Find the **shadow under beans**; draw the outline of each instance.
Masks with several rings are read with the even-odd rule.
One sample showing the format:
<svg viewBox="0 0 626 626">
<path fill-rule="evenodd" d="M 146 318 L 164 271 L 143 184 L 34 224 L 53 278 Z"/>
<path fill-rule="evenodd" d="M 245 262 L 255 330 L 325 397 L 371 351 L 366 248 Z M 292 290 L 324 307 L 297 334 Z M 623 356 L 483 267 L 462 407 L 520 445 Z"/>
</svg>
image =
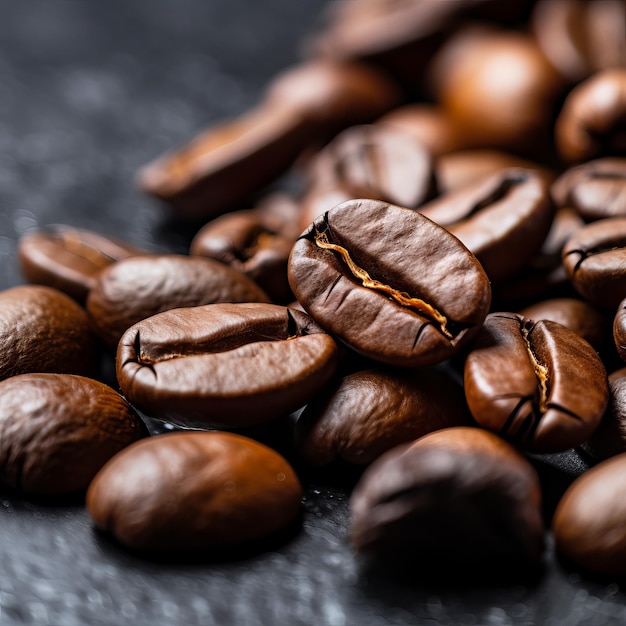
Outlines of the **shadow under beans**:
<svg viewBox="0 0 626 626">
<path fill-rule="evenodd" d="M 284 550 L 286 546 L 297 538 L 302 530 L 303 515 L 301 512 L 287 527 L 261 538 L 246 541 L 233 545 L 216 546 L 201 548 L 197 547 L 156 550 L 142 550 L 129 547 L 120 542 L 111 535 L 97 528 L 93 529 L 94 539 L 99 549 L 105 554 L 112 557 L 138 560 L 145 563 L 174 566 L 185 566 L 196 565 L 201 566 L 232 564 L 244 562 L 258 557 L 262 554 Z"/>
<path fill-rule="evenodd" d="M 48 509 L 51 513 L 55 510 L 62 509 L 65 511 L 84 507 L 85 499 L 86 489 L 70 493 L 52 494 L 26 494 L 19 490 L 3 484 L 0 488 L 0 499 L 6 507 L 11 507 L 17 510 L 29 510 Z"/>
</svg>

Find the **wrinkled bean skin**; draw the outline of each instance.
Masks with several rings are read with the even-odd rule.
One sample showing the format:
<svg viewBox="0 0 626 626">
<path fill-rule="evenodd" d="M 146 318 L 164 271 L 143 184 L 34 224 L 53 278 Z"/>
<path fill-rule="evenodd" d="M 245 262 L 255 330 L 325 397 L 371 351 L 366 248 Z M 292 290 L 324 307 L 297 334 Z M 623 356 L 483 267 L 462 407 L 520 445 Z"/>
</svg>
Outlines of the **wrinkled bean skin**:
<svg viewBox="0 0 626 626">
<path fill-rule="evenodd" d="M 602 462 L 575 479 L 561 499 L 555 512 L 553 520 L 553 531 L 557 553 L 569 564 L 597 574 L 612 575 L 626 575 L 626 454 L 620 454 L 610 459 Z"/>
<path fill-rule="evenodd" d="M 97 381 L 84 377 L 65 374 L 42 373 L 18 375 L 0 382 L 0 480 L 23 494 L 48 496 L 75 493 L 86 489 L 94 476 L 111 457 L 128 445 L 148 434 L 146 428 L 127 402 L 113 389 Z"/>
<path fill-rule="evenodd" d="M 67 295 L 55 289 L 44 286 L 31 285 L 11 288 L 0 293 L 0 370 L 0 380 L 23 373 L 46 372 L 77 374 L 86 374 L 92 369 L 95 350 L 95 338 L 91 330 L 89 318 L 85 310 Z"/>
<path fill-rule="evenodd" d="M 117 378 L 124 395 L 139 409 L 148 415 L 186 425 L 214 425 L 230 427 L 243 427 L 277 419 L 303 406 L 315 395 L 333 374 L 337 364 L 337 345 L 306 313 L 276 305 L 253 303 L 236 304 L 217 304 L 166 311 L 136 324 L 128 329 L 120 341 L 117 356 Z"/>
<path fill-rule="evenodd" d="M 289 281 L 296 298 L 316 321 L 356 351 L 370 358 L 392 365 L 414 367 L 435 364 L 448 358 L 476 333 L 488 310 L 491 296 L 490 284 L 482 268 L 475 258 L 452 234 L 414 211 L 373 200 L 353 200 L 341 204 L 314 221 L 294 245 L 289 262 Z"/>
<path fill-rule="evenodd" d="M 431 568 L 441 568 L 450 575 L 457 567 L 475 574 L 477 562 L 482 566 L 502 564 L 509 571 L 518 571 L 524 567 L 536 568 L 540 564 L 544 546 L 540 483 L 534 469 L 514 448 L 495 435 L 481 429 L 459 427 L 444 429 L 425 436 L 413 443 L 398 446 L 382 456 L 366 470 L 351 497 L 351 543 L 360 552 L 411 570 L 417 562 Z"/>
<path fill-rule="evenodd" d="M 178 432 L 151 437 L 128 448 L 113 458 L 96 476 L 87 492 L 87 509 L 97 527 L 112 534 L 121 544 L 138 550 L 161 552 L 204 549 L 217 549 L 263 537 L 284 528 L 295 520 L 301 508 L 302 489 L 297 477 L 285 459 L 271 449 L 255 441 L 235 434 L 214 432 Z"/>
<path fill-rule="evenodd" d="M 269 298 L 259 286 L 241 272 L 213 259 L 180 255 L 144 255 L 130 258 L 116 263 L 102 271 L 88 297 L 87 308 L 99 335 L 111 349 L 116 349 L 119 340 L 124 332 L 135 323 L 157 313 L 174 308 L 196 306 L 221 302 L 270 302 Z"/>
<path fill-rule="evenodd" d="M 511 313 L 493 313 L 488 316 L 467 357 L 464 372 L 465 393 L 469 408 L 478 424 L 503 436 L 528 450 L 535 452 L 554 452 L 574 447 L 586 441 L 599 425 L 608 402 L 608 387 L 606 371 L 597 353 L 586 341 L 567 328 L 549 320 L 535 322 Z"/>
<path fill-rule="evenodd" d="M 578 293 L 591 303 L 603 308 L 614 311 L 622 299 L 626 297 L 626 217 L 617 217 L 593 222 L 575 232 L 565 244 L 562 253 L 562 260 L 570 281 Z"/>
<path fill-rule="evenodd" d="M 83 305 L 90 290 L 94 286 L 97 274 L 112 263 L 127 257 L 145 253 L 145 251 L 120 241 L 112 239 L 97 233 L 64 225 L 57 225 L 29 233 L 21 237 L 18 243 L 19 260 L 22 273 L 30 283 L 46 285 L 62 291 Z"/>
<path fill-rule="evenodd" d="M 469 425 L 472 421 L 461 389 L 448 375 L 436 370 L 405 371 L 388 368 L 377 368 L 353 373 L 343 378 L 309 403 L 299 418 L 296 429 L 296 437 L 301 455 L 309 463 L 317 465 L 327 464 L 338 458 L 354 464 L 367 464 L 396 445 L 414 440 L 432 431 L 447 427 Z"/>
<path fill-rule="evenodd" d="M 419 208 L 420 213 L 443 226 L 453 234 L 476 256 L 492 281 L 500 282 L 523 269 L 540 247 L 550 229 L 554 214 L 554 209 L 549 192 L 549 179 L 537 171 L 515 168 L 503 170 L 450 194 L 446 194 Z"/>
<path fill-rule="evenodd" d="M 585 220 L 589 221 L 620 216 L 626 216 L 626 159 L 614 158 L 607 158 L 591 161 L 569 169 L 556 180 L 552 187 L 552 194 L 558 206 L 571 208 L 577 211 Z"/>
</svg>

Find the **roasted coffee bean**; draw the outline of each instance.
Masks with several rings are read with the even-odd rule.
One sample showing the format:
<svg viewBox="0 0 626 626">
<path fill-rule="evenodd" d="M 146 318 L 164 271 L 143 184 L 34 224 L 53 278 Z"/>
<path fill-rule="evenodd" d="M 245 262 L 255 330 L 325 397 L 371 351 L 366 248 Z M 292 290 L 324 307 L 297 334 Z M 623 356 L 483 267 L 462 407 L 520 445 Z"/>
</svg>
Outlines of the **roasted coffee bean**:
<svg viewBox="0 0 626 626">
<path fill-rule="evenodd" d="M 461 143 L 448 119 L 442 109 L 434 105 L 420 104 L 409 104 L 393 110 L 380 118 L 376 123 L 389 127 L 413 137 L 424 146 L 431 155 L 435 157 L 457 150 Z"/>
<path fill-rule="evenodd" d="M 287 302 L 293 299 L 287 278 L 287 266 L 288 258 L 296 236 L 290 237 L 281 232 L 280 224 L 257 210 L 233 212 L 212 220 L 197 233 L 190 245 L 190 254 L 214 259 L 230 266 L 248 276 L 258 285 L 276 302 Z"/>
<path fill-rule="evenodd" d="M 478 424 L 503 436 L 528 450 L 535 452 L 552 452 L 565 450 L 583 443 L 598 426 L 608 403 L 607 374 L 599 356 L 589 344 L 570 329 L 549 320 L 532 321 L 511 313 L 492 313 L 487 318 L 466 359 L 464 374 L 465 393 L 469 408 Z"/>
<path fill-rule="evenodd" d="M 595 573 L 607 575 L 626 575 L 626 454 L 621 454 L 595 466 L 577 478 L 566 491 L 556 509 L 553 521 L 553 531 L 556 550 L 570 565 Z"/>
<path fill-rule="evenodd" d="M 83 305 L 90 290 L 94 286 L 98 273 L 110 264 L 127 257 L 145 253 L 145 251 L 125 243 L 88 230 L 76 228 L 66 225 L 56 225 L 31 232 L 21 237 L 18 243 L 19 260 L 22 273 L 30 283 L 46 285 L 57 289 L 69 295 Z"/>
<path fill-rule="evenodd" d="M 475 576 L 477 562 L 483 568 L 494 564 L 500 577 L 503 569 L 517 571 L 527 566 L 534 568 L 540 564 L 544 547 L 544 531 L 540 507 L 541 495 L 538 477 L 529 462 L 511 446 L 495 435 L 481 429 L 460 427 L 441 430 L 389 451 L 368 468 L 355 488 L 351 500 L 351 541 L 356 550 L 393 563 L 394 567 L 413 571 L 417 563 L 430 574 L 434 570 L 443 570 L 449 576 L 459 568 Z"/>
<path fill-rule="evenodd" d="M 586 161 L 600 156 L 623 155 L 626 150 L 626 70 L 615 70 L 600 71 L 574 88 L 567 97 L 556 121 L 555 132 L 555 141 L 559 154 L 565 161 L 574 162 Z"/>
<path fill-rule="evenodd" d="M 245 303 L 240 304 L 217 304 L 165 311 L 130 327 L 120 341 L 117 356 L 117 378 L 125 396 L 138 408 L 149 416 L 189 425 L 221 425 L 231 427 L 241 427 L 269 421 L 282 417 L 306 404 L 332 376 L 337 364 L 337 345 L 307 314 L 273 304 Z"/>
<path fill-rule="evenodd" d="M 556 180 L 551 189 L 553 197 L 558 206 L 574 208 L 585 220 L 590 221 L 619 216 L 626 216 L 626 159 L 620 158 L 607 158 L 594 160 L 572 168 L 567 171 Z"/>
<path fill-rule="evenodd" d="M 577 82 L 600 70 L 626 65 L 626 6 L 622 0 L 539 0 L 532 14 L 532 30 L 539 45 L 546 56 L 559 73 L 572 82 Z"/>
<path fill-rule="evenodd" d="M 115 349 L 121 336 L 131 325 L 152 315 L 169 309 L 223 302 L 270 302 L 269 298 L 260 287 L 240 271 L 212 259 L 179 255 L 145 255 L 130 258 L 117 262 L 101 272 L 87 300 L 87 308 L 101 337 L 109 347 Z"/>
<path fill-rule="evenodd" d="M 549 192 L 549 179 L 538 171 L 513 168 L 498 172 L 473 184 L 445 195 L 419 208 L 421 213 L 444 227 L 458 238 L 476 256 L 492 281 L 499 282 L 521 270 L 539 249 L 549 230 L 554 214 L 554 209 Z"/>
<path fill-rule="evenodd" d="M 451 38 L 433 61 L 433 71 L 437 76 L 437 99 L 466 147 L 497 148 L 530 155 L 543 156 L 548 145 L 553 114 L 563 86 L 558 74 L 547 61 L 532 38 L 525 33 L 503 32 L 491 32 L 481 29 L 468 35 L 462 32 Z"/>
<path fill-rule="evenodd" d="M 174 205 L 179 215 L 185 218 L 207 218 L 232 209 L 283 173 L 310 144 L 328 138 L 348 125 L 370 121 L 398 103 L 401 95 L 390 79 L 373 69 L 355 64 L 345 64 L 320 61 L 297 66 L 276 77 L 267 90 L 262 103 L 236 120 L 209 128 L 186 145 L 144 166 L 138 174 L 137 181 L 141 189 Z"/>
<path fill-rule="evenodd" d="M 618 352 L 623 361 L 626 361 L 626 298 L 619 303 L 614 319 L 613 326 L 613 338 Z"/>
<path fill-rule="evenodd" d="M 111 457 L 125 447 L 147 434 L 146 428 L 127 402 L 113 389 L 95 380 L 79 376 L 64 374 L 43 373 L 18 375 L 0 382 L 0 481 L 25 494 L 36 495 L 58 495 L 78 492 L 87 488 L 92 478 Z"/>
<path fill-rule="evenodd" d="M 608 378 L 609 386 L 609 400 L 607 409 L 599 426 L 589 439 L 581 447 L 596 460 L 602 460 L 621 453 L 626 452 L 626 368 L 622 368 L 611 373 Z"/>
<path fill-rule="evenodd" d="M 477 332 L 489 308 L 491 293 L 488 278 L 477 260 L 453 235 L 415 211 L 373 200 L 356 200 L 343 203 L 314 221 L 294 245 L 289 263 L 289 278 L 292 289 L 298 300 L 317 322 L 358 352 L 373 359 L 393 365 L 412 367 L 435 364 L 450 357 Z"/>
<path fill-rule="evenodd" d="M 518 312 L 525 318 L 537 321 L 542 320 L 550 320 L 568 328 L 584 339 L 598 351 L 602 351 L 605 341 L 605 330 L 607 325 L 604 315 L 596 308 L 583 300 L 572 298 L 555 298 L 536 303 L 525 308 Z"/>
<path fill-rule="evenodd" d="M 297 422 L 296 437 L 301 455 L 309 463 L 321 466 L 338 458 L 357 465 L 370 463 L 384 452 L 399 444 L 412 441 L 432 431 L 454 426 L 470 425 L 471 419 L 461 387 L 449 375 L 437 370 L 400 370 L 382 367 L 357 372 L 344 377 L 308 404 Z"/>
<path fill-rule="evenodd" d="M 0 380 L 20 374 L 35 372 L 49 372 L 73 374 L 88 374 L 92 368 L 95 350 L 95 340 L 86 311 L 71 298 L 58 290 L 44 286 L 31 285 L 16 287 L 0 292 L 0 344 L 2 348 L 0 355 Z"/>
<path fill-rule="evenodd" d="M 372 190 L 372 194 L 364 197 L 382 200 L 410 208 L 416 208 L 435 193 L 435 185 L 431 156 L 420 142 L 409 135 L 380 125 L 358 125 L 343 131 L 321 151 L 311 164 L 309 170 L 309 186 L 317 188 L 360 187 Z"/>
<path fill-rule="evenodd" d="M 563 264 L 574 287 L 581 295 L 591 303 L 614 311 L 622 299 L 626 297 L 626 217 L 617 217 L 594 222 L 577 231 L 566 243 L 562 252 Z"/>
<path fill-rule="evenodd" d="M 219 548 L 260 538 L 283 529 L 295 520 L 301 508 L 302 489 L 297 477 L 287 461 L 271 448 L 250 439 L 235 434 L 214 432 L 181 432 L 154 436 L 133 445 L 114 457 L 95 477 L 87 492 L 87 509 L 97 527 L 112 534 L 123 545 L 140 550 L 161 552 Z"/>
<path fill-rule="evenodd" d="M 477 180 L 505 169 L 516 167 L 529 169 L 544 170 L 540 166 L 525 159 L 496 150 L 465 149 L 442 155 L 436 160 L 435 175 L 440 191 L 443 194 L 451 192 L 473 183 Z"/>
</svg>

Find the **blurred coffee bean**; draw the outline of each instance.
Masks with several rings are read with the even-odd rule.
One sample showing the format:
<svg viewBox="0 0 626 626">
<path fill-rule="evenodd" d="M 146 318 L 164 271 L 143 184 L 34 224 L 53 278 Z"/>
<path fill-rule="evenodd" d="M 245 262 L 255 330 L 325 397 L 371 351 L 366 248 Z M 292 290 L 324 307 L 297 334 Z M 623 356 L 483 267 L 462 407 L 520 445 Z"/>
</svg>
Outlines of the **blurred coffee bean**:
<svg viewBox="0 0 626 626">
<path fill-rule="evenodd" d="M 415 211 L 374 200 L 353 200 L 341 204 L 314 221 L 294 245 L 289 264 L 289 282 L 298 300 L 317 322 L 359 353 L 390 365 L 413 367 L 436 364 L 450 357 L 477 332 L 489 308 L 491 293 L 489 281 L 479 262 L 456 237 Z"/>
<path fill-rule="evenodd" d="M 573 83 L 579 82 L 599 70 L 626 66 L 626 6 L 622 0 L 540 0 L 533 11 L 531 27 L 536 39 L 544 54 L 561 75 Z"/>
<path fill-rule="evenodd" d="M 291 68 L 275 78 L 268 87 L 263 100 L 257 107 L 234 120 L 211 127 L 184 146 L 144 166 L 138 174 L 137 182 L 143 190 L 174 205 L 178 216 L 195 219 L 211 217 L 237 207 L 240 203 L 284 173 L 311 143 L 329 138 L 349 125 L 371 121 L 399 103 L 401 97 L 397 88 L 389 78 L 371 68 L 355 64 L 318 61 Z"/>
<path fill-rule="evenodd" d="M 470 425 L 472 420 L 466 405 L 462 389 L 449 375 L 441 371 L 428 369 L 412 370 L 401 370 L 380 367 L 353 373 L 330 385 L 307 406 L 297 422 L 296 437 L 300 453 L 307 462 L 316 465 L 331 464 L 337 457 L 354 464 L 368 464 L 394 446 L 414 440 L 435 430 L 455 426 Z"/>
<path fill-rule="evenodd" d="M 626 70 L 615 69 L 598 72 L 572 90 L 566 98 L 556 121 L 555 134 L 555 141 L 559 154 L 563 160 L 570 162 L 586 161 L 597 157 L 614 155 L 623 156 L 626 151 Z"/>
<path fill-rule="evenodd" d="M 302 487 L 293 470 L 284 458 L 267 446 L 236 434 L 211 432 L 179 432 L 155 436 L 133 445 L 114 457 L 95 477 L 87 492 L 87 509 L 97 527 L 111 534 L 124 546 L 143 551 L 166 552 L 205 549 L 217 549 L 263 537 L 284 528 L 295 520 L 301 508 Z"/>
<path fill-rule="evenodd" d="M 527 319 L 531 319 L 535 321 L 544 320 L 550 320 L 568 328 L 584 339 L 598 351 L 602 351 L 605 341 L 606 318 L 600 311 L 590 304 L 579 299 L 569 298 L 554 298 L 533 304 L 519 311 L 520 315 Z"/>
<path fill-rule="evenodd" d="M 588 439 L 600 423 L 608 402 L 607 373 L 598 355 L 587 342 L 570 329 L 549 320 L 535 321 L 510 313 L 492 313 L 487 318 L 466 359 L 464 374 L 465 393 L 469 408 L 478 424 L 501 435 L 530 451 L 537 452 L 558 452 L 579 445 Z"/>
<path fill-rule="evenodd" d="M 94 364 L 95 340 L 87 313 L 76 301 L 60 291 L 46 286 L 29 285 L 14 287 L 0 292 L 0 343 L 2 347 L 0 354 L 0 380 L 19 374 L 41 372 L 76 374 L 89 374 Z"/>
<path fill-rule="evenodd" d="M 87 230 L 65 225 L 55 225 L 28 233 L 20 238 L 18 242 L 19 261 L 22 273 L 30 283 L 46 285 L 58 289 L 84 305 L 89 290 L 94 286 L 98 273 L 104 268 L 116 261 L 146 252 L 127 243 Z"/>
<path fill-rule="evenodd" d="M 571 566 L 598 574 L 615 575 L 626 575 L 626 454 L 620 454 L 593 467 L 575 480 L 564 494 L 556 509 L 553 521 L 553 531 L 557 553 Z"/>
<path fill-rule="evenodd" d="M 221 302 L 270 302 L 269 297 L 260 287 L 243 273 L 223 263 L 208 258 L 179 255 L 155 255 L 131 257 L 113 264 L 100 273 L 96 283 L 88 296 L 87 308 L 98 334 L 110 348 L 115 349 L 123 333 L 135 323 L 157 313 L 174 308 L 196 306 Z"/>
<path fill-rule="evenodd" d="M 626 297 L 626 217 L 616 217 L 593 222 L 578 230 L 566 243 L 562 252 L 563 264 L 574 287 L 583 297 L 593 304 L 614 311 L 622 299 Z"/>
<path fill-rule="evenodd" d="M 130 406 L 117 392 L 96 380 L 68 374 L 40 373 L 14 376 L 0 383 L 0 480 L 23 494 L 48 496 L 75 493 L 86 489 L 94 476 L 113 455 L 148 433 L 142 422 Z"/>
<path fill-rule="evenodd" d="M 420 213 L 444 227 L 453 234 L 477 257 L 491 280 L 495 283 L 507 278 L 524 268 L 532 256 L 538 251 L 548 232 L 554 215 L 554 209 L 549 192 L 549 179 L 538 171 L 514 168 L 503 170 L 456 191 L 450 192 L 419 208 Z"/>
<path fill-rule="evenodd" d="M 337 347 L 333 339 L 320 328 L 309 316 L 297 310 L 271 304 L 241 303 L 237 304 L 218 304 L 175 309 L 145 319 L 128 329 L 120 341 L 117 356 L 117 378 L 124 395 L 140 410 L 149 416 L 186 425 L 242 427 L 278 419 L 304 406 L 332 376 L 337 364 Z"/>
<path fill-rule="evenodd" d="M 431 576 L 433 572 L 443 572 L 449 581 L 451 575 L 460 573 L 465 581 L 468 572 L 476 576 L 476 564 L 480 563 L 480 571 L 490 570 L 499 578 L 506 572 L 522 576 L 522 570 L 539 568 L 544 548 L 544 530 L 541 512 L 541 492 L 538 476 L 528 461 L 510 445 L 495 435 L 481 429 L 459 427 L 441 430 L 425 436 L 413 443 L 399 446 L 389 451 L 368 468 L 355 488 L 351 500 L 351 542 L 358 551 L 392 565 L 393 569 Z"/>
<path fill-rule="evenodd" d="M 552 187 L 552 194 L 558 206 L 574 208 L 585 220 L 590 221 L 619 216 L 626 216 L 626 158 L 605 158 L 591 161 L 569 169 L 556 180 Z"/>
</svg>

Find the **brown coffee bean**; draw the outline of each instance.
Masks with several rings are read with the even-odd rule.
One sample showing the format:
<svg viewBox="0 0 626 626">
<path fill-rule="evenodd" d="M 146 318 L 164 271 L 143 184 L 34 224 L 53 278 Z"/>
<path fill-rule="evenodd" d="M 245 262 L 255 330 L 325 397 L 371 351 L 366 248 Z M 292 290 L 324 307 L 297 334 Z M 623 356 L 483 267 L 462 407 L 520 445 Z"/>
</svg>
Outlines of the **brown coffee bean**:
<svg viewBox="0 0 626 626">
<path fill-rule="evenodd" d="M 74 374 L 87 374 L 92 368 L 95 349 L 95 340 L 86 311 L 71 298 L 58 290 L 44 286 L 29 285 L 16 287 L 0 292 L 0 343 L 2 347 L 0 354 L 0 380 L 20 374 L 35 372 L 50 372 Z"/>
<path fill-rule="evenodd" d="M 481 29 L 468 35 L 462 31 L 449 40 L 433 62 L 438 79 L 437 92 L 438 100 L 466 147 L 495 148 L 526 154 L 543 156 L 547 147 L 553 113 L 563 85 L 557 73 L 547 61 L 532 38 L 524 33 L 486 31 Z"/>
<path fill-rule="evenodd" d="M 74 493 L 86 489 L 93 477 L 111 457 L 125 447 L 147 434 L 146 428 L 125 400 L 111 388 L 92 379 L 66 374 L 41 373 L 17 375 L 0 382 L 0 480 L 24 494 L 37 495 L 54 495 Z"/>
<path fill-rule="evenodd" d="M 441 430 L 389 451 L 368 468 L 354 490 L 351 500 L 351 541 L 356 550 L 413 571 L 416 562 L 429 571 L 443 570 L 449 580 L 450 572 L 476 573 L 476 565 L 495 565 L 499 576 L 503 574 L 500 565 L 517 572 L 527 566 L 536 567 L 540 564 L 544 545 L 544 532 L 540 506 L 541 496 L 539 480 L 532 466 L 511 446 L 495 435 L 480 429 L 459 427 Z"/>
<path fill-rule="evenodd" d="M 549 179 L 538 171 L 514 168 L 501 171 L 458 190 L 445 195 L 419 208 L 421 213 L 444 227 L 453 234 L 476 256 L 492 281 L 499 282 L 511 276 L 525 267 L 534 254 L 538 251 L 548 232 L 554 215 L 554 209 L 549 192 Z"/>
<path fill-rule="evenodd" d="M 434 157 L 457 150 L 461 144 L 450 122 L 441 108 L 433 105 L 421 104 L 409 104 L 393 110 L 380 118 L 376 123 L 389 127 L 413 137 Z"/>
<path fill-rule="evenodd" d="M 554 183 L 551 190 L 554 199 L 558 206 L 574 208 L 585 220 L 589 221 L 620 216 L 626 216 L 626 159 L 620 158 L 605 158 L 588 162 L 570 169 L 560 176 Z"/>
<path fill-rule="evenodd" d="M 597 71 L 626 65 L 626 7 L 621 0 L 595 0 L 591 2 L 584 0 L 539 0 L 533 12 L 531 26 L 536 39 L 544 54 L 561 75 L 572 82 L 579 82 Z"/>
<path fill-rule="evenodd" d="M 179 255 L 145 255 L 130 258 L 117 262 L 101 272 L 87 300 L 87 309 L 93 320 L 98 333 L 109 347 L 115 349 L 122 334 L 135 323 L 157 313 L 174 308 L 194 306 L 222 302 L 270 302 L 269 298 L 258 285 L 240 271 L 212 259 Z"/>
<path fill-rule="evenodd" d="M 452 235 L 415 211 L 373 200 L 356 200 L 343 203 L 316 220 L 294 244 L 289 264 L 289 278 L 292 289 L 298 300 L 317 322 L 358 352 L 373 359 L 393 365 L 412 367 L 431 365 L 449 358 L 476 333 L 488 310 L 490 302 L 490 284 L 482 268 L 473 255 Z"/>
<path fill-rule="evenodd" d="M 610 575 L 622 575 L 626 573 L 626 454 L 621 454 L 595 466 L 577 478 L 566 491 L 556 509 L 553 521 L 553 531 L 556 550 L 567 562 L 576 567 L 596 573 Z"/>
<path fill-rule="evenodd" d="M 619 304 L 614 317 L 613 328 L 613 334 L 614 342 L 620 357 L 624 361 L 626 361 L 626 298 L 619 303 Z"/>
<path fill-rule="evenodd" d="M 451 192 L 471 184 L 480 179 L 505 169 L 516 167 L 528 169 L 543 170 L 540 166 L 522 158 L 495 150 L 466 149 L 439 156 L 435 166 L 435 174 L 441 194 Z"/>
<path fill-rule="evenodd" d="M 615 311 L 620 301 L 626 296 L 626 217 L 617 217 L 594 222 L 577 231 L 567 242 L 562 251 L 563 264 L 573 286 L 584 298 L 593 304 Z"/>
<path fill-rule="evenodd" d="M 477 423 L 534 452 L 553 452 L 567 449 L 581 444 L 592 434 L 599 424 L 608 403 L 607 375 L 601 360 L 593 348 L 573 331 L 549 320 L 533 321 L 511 313 L 493 313 L 488 316 L 466 359 L 464 374 L 465 392 L 469 408 Z"/>
<path fill-rule="evenodd" d="M 523 309 L 518 313 L 525 318 L 536 321 L 543 320 L 550 320 L 568 328 L 584 339 L 598 351 L 601 351 L 605 343 L 605 331 L 606 323 L 605 316 L 597 309 L 585 301 L 573 298 L 556 298 L 538 302 Z"/>
<path fill-rule="evenodd" d="M 626 150 L 626 134 L 625 130 L 626 110 L 626 70 L 615 69 L 598 72 L 572 90 L 567 97 L 556 121 L 555 132 L 555 141 L 559 154 L 565 161 L 574 162 L 586 161 L 600 156 L 623 155 Z"/>
<path fill-rule="evenodd" d="M 137 181 L 143 190 L 174 205 L 178 214 L 185 218 L 206 218 L 236 208 L 240 203 L 285 172 L 311 143 L 327 140 L 348 125 L 370 121 L 398 103 L 401 94 L 390 79 L 373 69 L 356 64 L 345 64 L 319 61 L 297 66 L 276 77 L 269 86 L 262 103 L 236 120 L 209 128 L 186 145 L 144 166 L 138 174 Z"/>
<path fill-rule="evenodd" d="M 411 441 L 435 430 L 454 426 L 469 425 L 471 420 L 461 387 L 447 374 L 436 370 L 397 370 L 389 368 L 378 368 L 357 372 L 346 376 L 333 385 L 329 386 L 306 407 L 297 422 L 296 436 L 300 453 L 309 464 L 322 465 L 340 458 L 350 463 L 368 464 L 394 446 Z"/>
<path fill-rule="evenodd" d="M 349 128 L 341 133 L 323 149 L 311 163 L 309 169 L 309 186 L 320 189 L 341 187 L 370 189 L 372 194 L 365 197 L 381 200 L 410 208 L 416 208 L 434 194 L 435 184 L 431 157 L 423 145 L 409 135 L 380 125 L 357 125 Z"/>
<path fill-rule="evenodd" d="M 301 508 L 302 488 L 296 475 L 286 460 L 273 450 L 255 441 L 235 434 L 214 432 L 180 432 L 151 437 L 128 448 L 116 456 L 97 474 L 87 492 L 87 509 L 95 524 L 101 529 L 110 533 L 122 544 L 135 549 L 160 552 L 218 548 L 260 538 L 280 530 L 294 521 Z"/>
<path fill-rule="evenodd" d="M 190 245 L 190 254 L 214 259 L 232 267 L 250 278 L 258 285 L 276 302 L 287 302 L 293 299 L 287 278 L 287 263 L 290 252 L 297 235 L 290 237 L 281 232 L 280 223 L 257 210 L 232 212 L 212 220 L 197 233 Z"/>
<path fill-rule="evenodd" d="M 56 225 L 28 233 L 20 238 L 18 244 L 19 261 L 22 273 L 30 283 L 46 285 L 57 289 L 69 295 L 83 305 L 89 292 L 94 285 L 99 272 L 112 263 L 127 257 L 145 253 L 145 251 L 120 241 L 94 232 L 65 225 Z"/>
<path fill-rule="evenodd" d="M 242 427 L 277 419 L 305 405 L 321 388 L 333 374 L 337 364 L 337 345 L 308 315 L 293 309 L 271 304 L 244 303 L 240 304 L 217 304 L 172 310 L 148 318 L 128 329 L 120 341 L 117 356 L 117 377 L 124 394 L 135 406 L 148 415 L 188 425 L 222 425 L 230 427 Z"/>
</svg>

